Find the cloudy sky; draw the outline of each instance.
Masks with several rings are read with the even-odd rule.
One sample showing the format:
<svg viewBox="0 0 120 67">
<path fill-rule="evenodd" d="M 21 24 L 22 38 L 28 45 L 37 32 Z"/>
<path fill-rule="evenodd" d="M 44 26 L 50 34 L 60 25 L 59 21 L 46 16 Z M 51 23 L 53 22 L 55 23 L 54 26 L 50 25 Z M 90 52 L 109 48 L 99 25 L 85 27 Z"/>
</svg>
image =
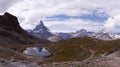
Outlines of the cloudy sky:
<svg viewBox="0 0 120 67">
<path fill-rule="evenodd" d="M 40 20 L 43 20 L 44 24 L 53 32 L 70 32 L 79 30 L 84 28 L 85 29 L 89 31 L 96 31 L 96 32 L 102 29 L 104 29 L 107 31 L 109 31 L 120 32 L 120 0 L 0 0 L 0 14 L 2 14 L 5 12 L 9 12 L 14 15 L 18 17 L 20 24 L 24 29 L 32 29 L 38 24 Z"/>
</svg>

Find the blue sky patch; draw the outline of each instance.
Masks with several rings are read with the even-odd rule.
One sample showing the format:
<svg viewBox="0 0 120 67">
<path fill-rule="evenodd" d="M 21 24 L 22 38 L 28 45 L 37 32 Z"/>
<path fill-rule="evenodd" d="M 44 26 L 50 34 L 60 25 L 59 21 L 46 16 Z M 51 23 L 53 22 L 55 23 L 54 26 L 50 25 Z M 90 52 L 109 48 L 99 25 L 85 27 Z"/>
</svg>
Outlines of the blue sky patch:
<svg viewBox="0 0 120 67">
<path fill-rule="evenodd" d="M 55 16 L 46 17 L 47 21 L 53 21 L 57 20 L 58 21 L 62 21 L 68 19 L 79 19 L 91 21 L 98 22 L 106 22 L 104 21 L 108 20 L 109 16 L 104 12 L 99 13 L 97 10 L 94 10 L 92 13 L 88 14 L 83 14 L 75 16 L 68 16 L 64 14 L 54 15 Z"/>
</svg>

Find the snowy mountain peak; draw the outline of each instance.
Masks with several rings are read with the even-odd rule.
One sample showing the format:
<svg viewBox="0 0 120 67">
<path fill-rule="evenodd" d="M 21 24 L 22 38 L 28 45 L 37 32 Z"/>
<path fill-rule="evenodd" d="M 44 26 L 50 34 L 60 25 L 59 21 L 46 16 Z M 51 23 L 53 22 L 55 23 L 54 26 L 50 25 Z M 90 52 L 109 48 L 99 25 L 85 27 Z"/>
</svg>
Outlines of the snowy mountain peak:
<svg viewBox="0 0 120 67">
<path fill-rule="evenodd" d="M 39 25 L 44 26 L 43 20 L 42 22 L 41 19 Z"/>
<path fill-rule="evenodd" d="M 77 33 L 81 32 L 85 33 L 88 32 L 84 29 L 82 29 L 78 31 L 75 32 Z"/>
<path fill-rule="evenodd" d="M 79 37 L 88 36 L 89 34 L 85 29 L 81 29 L 81 30 L 75 32 L 72 36 L 73 37 Z"/>
<path fill-rule="evenodd" d="M 53 35 L 46 26 L 45 27 L 43 21 L 39 21 L 41 22 L 31 31 L 29 32 L 32 34 L 38 37 L 40 37 L 44 39 L 49 38 L 47 37 L 53 36 Z"/>
<path fill-rule="evenodd" d="M 98 32 L 97 33 L 99 34 L 108 33 L 105 29 L 103 29 Z"/>
<path fill-rule="evenodd" d="M 97 32 L 95 38 L 105 40 L 111 40 L 113 37 L 110 36 L 109 33 L 100 33 L 98 34 Z"/>
<path fill-rule="evenodd" d="M 35 28 L 33 31 L 41 31 L 42 30 L 49 31 L 47 27 L 45 25 L 44 27 L 43 21 L 40 21 L 40 22 Z"/>
<path fill-rule="evenodd" d="M 120 37 L 120 35 L 115 34 L 117 33 L 107 32 L 106 30 L 102 29 L 102 30 L 94 34 L 94 36 L 90 36 L 98 39 L 106 40 L 110 40 L 119 39 Z"/>
</svg>

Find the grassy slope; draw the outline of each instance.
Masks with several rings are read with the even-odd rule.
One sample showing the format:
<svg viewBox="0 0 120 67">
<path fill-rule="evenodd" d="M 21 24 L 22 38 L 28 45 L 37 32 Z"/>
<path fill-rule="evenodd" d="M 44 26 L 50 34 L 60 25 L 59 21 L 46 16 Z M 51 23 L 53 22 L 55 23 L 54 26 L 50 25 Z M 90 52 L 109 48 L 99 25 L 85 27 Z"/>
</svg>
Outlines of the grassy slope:
<svg viewBox="0 0 120 67">
<path fill-rule="evenodd" d="M 82 37 L 80 38 L 76 38 L 70 39 L 63 41 L 61 41 L 57 43 L 46 45 L 53 53 L 54 54 L 53 57 L 48 61 L 52 62 L 50 61 L 55 62 L 63 61 L 80 60 L 86 59 L 88 58 L 92 55 L 91 52 L 92 51 L 94 52 L 94 56 L 98 55 L 99 54 L 100 54 L 114 50 L 120 46 L 120 40 L 109 41 L 105 41 L 91 38 L 87 37 Z"/>
</svg>

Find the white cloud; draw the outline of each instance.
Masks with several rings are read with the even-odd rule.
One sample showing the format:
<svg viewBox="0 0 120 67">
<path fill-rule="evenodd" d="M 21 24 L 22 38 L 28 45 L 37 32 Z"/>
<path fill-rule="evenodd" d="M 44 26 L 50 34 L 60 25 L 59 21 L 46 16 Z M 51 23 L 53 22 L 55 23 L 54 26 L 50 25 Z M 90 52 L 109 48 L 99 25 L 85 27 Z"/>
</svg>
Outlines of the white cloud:
<svg viewBox="0 0 120 67">
<path fill-rule="evenodd" d="M 19 1 L 21 0 L 0 0 L 0 13 L 2 13 L 12 6 L 14 4 Z"/>
<path fill-rule="evenodd" d="M 115 31 L 116 30 L 116 26 L 120 26 L 120 15 L 119 14 L 115 16 L 111 18 L 110 18 L 105 22 L 104 26 L 107 31 Z"/>
<path fill-rule="evenodd" d="M 55 22 L 51 21 L 46 21 L 44 22 L 46 26 L 50 28 L 51 29 L 50 27 L 55 26 L 57 27 L 57 25 L 62 25 L 58 27 L 60 28 L 58 30 L 57 28 L 55 29 L 50 31 L 55 32 L 56 30 L 57 29 L 57 30 L 62 32 L 62 31 L 66 32 L 75 31 L 82 29 L 85 29 L 91 31 L 96 31 L 96 32 L 102 29 L 103 25 L 103 23 L 96 22 L 92 22 L 79 19 L 67 19 L 69 20 L 61 21 L 53 21 Z M 64 26 L 69 27 L 72 29 L 68 29 L 64 30 Z M 73 30 L 74 29 L 76 30 Z"/>
<path fill-rule="evenodd" d="M 116 16 L 120 16 L 120 0 L 19 0 L 20 1 L 17 3 L 14 2 L 19 1 L 17 0 L 0 0 L 0 12 L 7 11 L 13 14 L 18 17 L 19 20 L 21 25 L 24 29 L 29 29 L 34 28 L 37 23 L 38 25 L 38 23 L 41 19 L 45 19 L 45 17 L 51 16 L 59 14 L 64 14 L 70 16 L 74 16 L 84 14 L 90 14 L 92 10 L 97 9 L 99 9 L 99 12 L 103 12 L 104 11 L 111 17 L 113 17 L 113 19 L 109 18 L 109 20 L 105 22 L 104 26 L 103 27 L 103 22 L 101 23 L 94 22 L 81 20 L 82 19 L 71 19 L 63 21 L 53 21 L 45 22 L 45 26 L 46 24 L 49 28 L 52 25 L 59 24 L 63 24 L 67 26 L 69 26 L 73 28 L 76 28 L 76 30 L 80 28 L 84 28 L 90 30 L 95 30 L 95 31 L 104 27 L 108 29 L 115 29 L 118 24 L 119 24 L 118 20 L 120 20 L 120 18 L 119 17 L 117 18 Z M 118 19 L 115 19 L 116 18 Z"/>
</svg>

